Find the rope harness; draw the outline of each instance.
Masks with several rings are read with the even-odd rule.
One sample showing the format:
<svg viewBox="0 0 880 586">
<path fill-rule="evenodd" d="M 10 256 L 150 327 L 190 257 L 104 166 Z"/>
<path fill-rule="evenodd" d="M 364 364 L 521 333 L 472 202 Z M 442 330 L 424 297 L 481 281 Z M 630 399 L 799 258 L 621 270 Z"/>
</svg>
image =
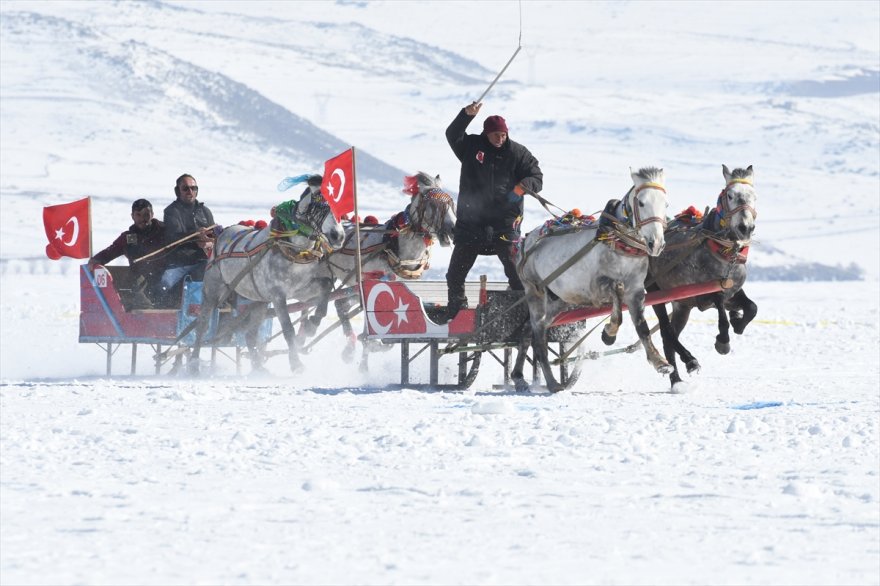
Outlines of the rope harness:
<svg viewBox="0 0 880 586">
<path fill-rule="evenodd" d="M 431 188 L 415 196 L 407 208 L 392 217 L 381 230 L 383 241 L 360 251 L 369 255 L 363 262 L 371 260 L 380 254 L 384 254 L 390 270 L 399 277 L 407 280 L 419 279 L 430 266 L 430 248 L 434 244 L 436 236 L 442 231 L 443 220 L 451 207 L 454 211 L 454 204 L 451 194 L 439 188 Z M 409 259 L 399 257 L 399 236 L 422 237 L 425 247 L 419 258 Z M 338 252 L 350 257 L 355 254 L 355 249 L 344 246 Z M 353 275 L 350 271 L 343 284 Z M 368 232 L 374 233 L 378 230 L 367 228 Z M 345 243 L 350 244 L 350 234 Z M 335 268 L 342 268 L 334 264 Z"/>
<path fill-rule="evenodd" d="M 729 277 L 735 265 L 746 263 L 751 240 L 741 241 L 728 238 L 730 217 L 741 211 L 749 210 L 756 219 L 757 213 L 754 207 L 744 203 L 731 209 L 727 196 L 730 189 L 737 184 L 745 184 L 753 187 L 753 182 L 746 178 L 733 178 L 720 193 L 712 213 L 706 208 L 705 216 L 699 224 L 691 224 L 689 219 L 697 216 L 692 212 L 687 219 L 685 212 L 676 216 L 678 223 L 666 232 L 688 232 L 688 239 L 674 244 L 667 244 L 666 252 L 680 250 L 673 262 L 669 263 L 661 273 L 651 273 L 651 284 L 656 283 L 657 279 L 665 275 L 691 254 L 692 249 L 705 242 L 708 249 L 715 258 L 728 267 L 725 279 Z"/>
</svg>

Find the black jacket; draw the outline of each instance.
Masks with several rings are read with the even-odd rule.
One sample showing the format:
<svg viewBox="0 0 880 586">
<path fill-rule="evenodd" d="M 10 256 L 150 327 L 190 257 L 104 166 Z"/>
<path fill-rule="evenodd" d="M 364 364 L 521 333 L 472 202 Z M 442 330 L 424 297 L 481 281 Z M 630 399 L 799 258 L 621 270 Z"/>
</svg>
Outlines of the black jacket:
<svg viewBox="0 0 880 586">
<path fill-rule="evenodd" d="M 133 260 L 160 249 L 164 244 L 164 227 L 162 222 L 154 218 L 144 231 L 139 231 L 133 223 L 128 230 L 122 233 L 111 245 L 94 255 L 91 260 L 101 265 L 105 265 L 120 256 L 125 255 L 131 266 L 131 273 L 135 276 L 143 275 L 148 278 L 157 278 L 162 274 L 165 264 L 165 258 L 161 254 L 138 263 L 131 264 Z"/>
<path fill-rule="evenodd" d="M 492 146 L 484 132 L 478 135 L 466 134 L 466 128 L 473 119 L 463 108 L 446 130 L 446 137 L 455 155 L 461 162 L 461 169 L 455 235 L 455 243 L 489 244 L 503 235 L 511 239 L 518 236 L 523 210 L 523 197 L 513 193 L 513 188 L 519 183 L 536 193 L 541 191 L 543 177 L 538 161 L 526 147 L 509 139 L 499 149 Z"/>
<path fill-rule="evenodd" d="M 200 228 L 215 225 L 212 213 L 204 204 L 197 201 L 191 205 L 187 205 L 178 199 L 164 209 L 165 239 L 165 244 L 171 243 L 195 232 Z M 187 266 L 207 259 L 206 252 L 196 244 L 195 238 L 193 240 L 180 245 L 169 252 L 167 259 L 167 267 Z"/>
</svg>

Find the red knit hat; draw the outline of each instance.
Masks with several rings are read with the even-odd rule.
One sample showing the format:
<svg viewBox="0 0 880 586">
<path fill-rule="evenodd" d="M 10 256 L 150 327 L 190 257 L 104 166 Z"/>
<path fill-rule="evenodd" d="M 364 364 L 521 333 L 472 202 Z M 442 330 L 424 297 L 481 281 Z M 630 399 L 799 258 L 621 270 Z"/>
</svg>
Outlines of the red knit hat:
<svg viewBox="0 0 880 586">
<path fill-rule="evenodd" d="M 488 117 L 484 122 L 483 128 L 485 133 L 500 132 L 508 133 L 508 128 L 505 119 L 498 115 L 494 115 Z"/>
</svg>

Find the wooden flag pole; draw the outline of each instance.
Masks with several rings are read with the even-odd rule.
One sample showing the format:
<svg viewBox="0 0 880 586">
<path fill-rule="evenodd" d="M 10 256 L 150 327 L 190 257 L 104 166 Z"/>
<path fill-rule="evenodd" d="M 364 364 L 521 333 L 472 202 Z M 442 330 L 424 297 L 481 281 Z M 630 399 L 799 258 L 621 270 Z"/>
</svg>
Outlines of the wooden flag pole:
<svg viewBox="0 0 880 586">
<path fill-rule="evenodd" d="M 361 243 L 359 213 L 357 191 L 356 168 L 356 149 L 352 146 L 352 170 L 354 210 L 354 216 L 353 220 L 355 225 L 356 258 L 357 280 L 357 285 L 359 293 L 359 298 L 362 308 L 366 308 L 363 296 L 362 280 Z"/>
<path fill-rule="evenodd" d="M 92 252 L 93 251 L 92 244 L 92 226 L 91 203 L 91 198 L 89 195 L 88 200 L 88 212 L 87 219 L 88 217 L 89 237 L 89 259 L 91 259 L 93 255 Z"/>
</svg>

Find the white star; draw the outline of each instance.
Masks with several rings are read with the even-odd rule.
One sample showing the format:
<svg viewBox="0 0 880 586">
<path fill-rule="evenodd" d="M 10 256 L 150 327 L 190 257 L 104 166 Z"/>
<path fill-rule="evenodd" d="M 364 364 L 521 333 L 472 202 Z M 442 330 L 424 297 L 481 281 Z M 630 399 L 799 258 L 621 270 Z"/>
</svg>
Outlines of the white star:
<svg viewBox="0 0 880 586">
<path fill-rule="evenodd" d="M 56 230 L 56 235 L 55 239 L 58 239 L 63 241 L 64 233 L 63 227 Z"/>
<path fill-rule="evenodd" d="M 335 190 L 332 184 L 332 182 L 328 182 L 328 186 L 327 188 L 330 196 L 332 199 L 335 193 Z"/>
<path fill-rule="evenodd" d="M 408 322 L 407 309 L 408 311 L 409 304 L 403 303 L 402 299 L 399 299 L 399 303 L 397 309 L 393 310 L 397 318 L 397 326 L 399 327 L 401 323 Z"/>
</svg>

